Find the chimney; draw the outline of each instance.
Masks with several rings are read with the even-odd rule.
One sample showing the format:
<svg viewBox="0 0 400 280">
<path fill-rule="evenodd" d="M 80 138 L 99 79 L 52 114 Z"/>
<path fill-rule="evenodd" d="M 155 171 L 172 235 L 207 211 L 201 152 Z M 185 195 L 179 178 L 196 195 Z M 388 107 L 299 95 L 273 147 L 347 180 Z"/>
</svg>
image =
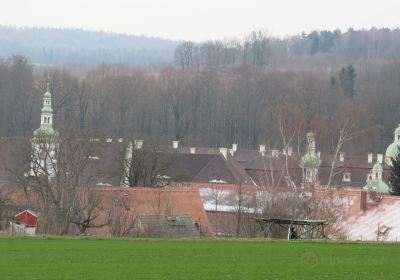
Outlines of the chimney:
<svg viewBox="0 0 400 280">
<path fill-rule="evenodd" d="M 106 142 L 109 143 L 113 142 L 112 141 L 112 138 L 106 138 Z"/>
<path fill-rule="evenodd" d="M 368 155 L 368 163 L 372 163 L 373 161 L 373 155 L 374 154 L 370 153 Z"/>
<path fill-rule="evenodd" d="M 383 154 L 377 154 L 377 162 L 381 164 L 383 163 Z"/>
<path fill-rule="evenodd" d="M 120 143 L 122 143 L 123 142 L 123 138 L 119 138 L 118 141 Z"/>
<path fill-rule="evenodd" d="M 290 145 L 287 149 L 287 154 L 288 156 L 292 156 L 293 150 L 293 149 Z"/>
<path fill-rule="evenodd" d="M 179 144 L 179 141 L 175 140 L 177 141 L 172 141 L 173 147 L 173 149 L 177 149 Z"/>
<path fill-rule="evenodd" d="M 225 148 L 221 148 L 219 149 L 221 154 L 223 155 L 226 160 L 227 158 L 227 150 L 229 149 Z"/>
<path fill-rule="evenodd" d="M 233 149 L 229 149 L 229 154 L 230 152 L 231 156 L 234 156 L 234 152 L 235 153 Z"/>
<path fill-rule="evenodd" d="M 339 156 L 340 158 L 339 157 L 340 162 L 344 162 L 345 157 L 345 153 L 344 152 L 340 152 Z"/>
<path fill-rule="evenodd" d="M 190 154 L 195 154 L 196 148 L 194 147 L 190 147 Z"/>
<path fill-rule="evenodd" d="M 377 199 L 377 194 L 376 190 L 370 190 L 369 193 L 369 199 L 372 201 L 376 201 Z"/>
<path fill-rule="evenodd" d="M 259 151 L 263 157 L 265 154 L 265 150 L 266 146 L 264 145 L 259 145 Z"/>
<path fill-rule="evenodd" d="M 237 143 L 233 143 L 232 146 L 232 150 L 234 154 L 237 150 L 238 143 L 237 145 Z"/>
<path fill-rule="evenodd" d="M 365 212 L 367 209 L 367 190 L 361 190 L 360 203 L 360 210 Z"/>
<path fill-rule="evenodd" d="M 137 139 L 139 140 L 136 140 L 134 141 L 134 145 L 135 149 L 141 149 L 143 144 L 143 140 Z"/>
</svg>

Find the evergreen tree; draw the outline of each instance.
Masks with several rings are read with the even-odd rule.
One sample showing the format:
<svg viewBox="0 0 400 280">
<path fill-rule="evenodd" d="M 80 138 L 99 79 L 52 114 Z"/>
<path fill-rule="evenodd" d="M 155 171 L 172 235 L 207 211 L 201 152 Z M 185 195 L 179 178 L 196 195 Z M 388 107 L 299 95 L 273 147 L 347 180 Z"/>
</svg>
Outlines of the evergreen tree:
<svg viewBox="0 0 400 280">
<path fill-rule="evenodd" d="M 354 67 L 350 64 L 346 67 L 343 67 L 340 72 L 339 75 L 340 84 L 343 90 L 344 94 L 350 98 L 353 98 L 355 94 L 354 84 L 355 82 L 356 75 Z"/>
<path fill-rule="evenodd" d="M 391 159 L 392 164 L 391 169 L 390 177 L 389 178 L 389 182 L 391 186 L 391 193 L 394 195 L 399 195 L 400 197 L 400 155 L 399 153 L 396 157 Z"/>
</svg>

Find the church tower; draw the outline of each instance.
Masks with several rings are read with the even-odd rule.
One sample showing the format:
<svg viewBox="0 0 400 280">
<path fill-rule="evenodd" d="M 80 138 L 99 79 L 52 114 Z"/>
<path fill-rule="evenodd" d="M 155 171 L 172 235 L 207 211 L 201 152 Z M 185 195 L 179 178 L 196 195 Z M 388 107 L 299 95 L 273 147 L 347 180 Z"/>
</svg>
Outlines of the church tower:
<svg viewBox="0 0 400 280">
<path fill-rule="evenodd" d="M 54 177 L 55 173 L 57 160 L 56 159 L 56 155 L 58 148 L 59 135 L 57 131 L 53 129 L 53 119 L 52 100 L 52 96 L 49 90 L 49 83 L 47 83 L 47 89 L 44 94 L 43 101 L 43 106 L 41 112 L 41 120 L 40 127 L 34 131 L 32 140 L 31 138 L 32 149 L 31 175 L 48 175 L 50 179 L 50 177 Z"/>
<path fill-rule="evenodd" d="M 319 168 L 321 164 L 321 161 L 316 151 L 315 144 L 315 138 L 313 133 L 309 132 L 306 136 L 307 136 L 307 143 L 308 143 L 306 152 L 303 156 L 300 163 L 300 166 L 303 170 L 303 185 L 306 184 L 317 184 L 318 182 L 318 178 L 317 176 Z"/>
</svg>

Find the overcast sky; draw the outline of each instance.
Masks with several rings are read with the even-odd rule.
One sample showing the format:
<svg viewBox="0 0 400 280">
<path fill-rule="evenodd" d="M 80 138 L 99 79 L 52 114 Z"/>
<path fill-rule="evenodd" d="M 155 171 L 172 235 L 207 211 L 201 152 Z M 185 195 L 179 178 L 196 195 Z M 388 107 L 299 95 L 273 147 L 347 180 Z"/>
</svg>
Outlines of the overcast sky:
<svg viewBox="0 0 400 280">
<path fill-rule="evenodd" d="M 91 30 L 98 30 L 139 35 L 158 36 L 166 38 L 198 41 L 227 38 L 235 36 L 241 38 L 246 34 L 255 29 L 267 29 L 272 35 L 281 36 L 299 34 L 303 31 L 307 32 L 314 29 L 337 29 L 346 30 L 350 27 L 357 29 L 375 27 L 388 27 L 392 28 L 400 26 L 400 0 L 278 0 L 143 0 L 95 0 L 0 0 L 0 25 L 29 26 L 64 27 L 73 27 Z"/>
</svg>

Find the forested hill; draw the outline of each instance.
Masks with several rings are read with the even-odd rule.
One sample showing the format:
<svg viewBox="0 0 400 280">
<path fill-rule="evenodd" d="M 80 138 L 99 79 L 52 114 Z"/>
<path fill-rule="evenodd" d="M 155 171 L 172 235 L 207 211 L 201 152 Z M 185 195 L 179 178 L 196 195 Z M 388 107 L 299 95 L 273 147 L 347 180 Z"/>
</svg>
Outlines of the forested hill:
<svg viewBox="0 0 400 280">
<path fill-rule="evenodd" d="M 277 38 L 262 30 L 254 31 L 243 38 L 235 38 L 204 42 L 196 44 L 189 42 L 179 42 L 166 39 L 142 36 L 135 36 L 105 32 L 87 31 L 79 29 L 36 28 L 31 27 L 20 28 L 0 26 L 0 58 L 8 58 L 16 54 L 26 56 L 32 64 L 65 64 L 91 65 L 103 63 L 137 65 L 153 65 L 176 62 L 178 66 L 187 67 L 196 67 L 246 65 L 273 67 L 301 68 L 307 65 L 338 65 L 375 60 L 400 60 L 400 29 L 385 29 L 356 30 L 350 29 L 344 32 L 338 30 L 330 31 L 315 31 L 285 38 Z"/>
<path fill-rule="evenodd" d="M 340 66 L 344 64 L 372 61 L 391 61 L 400 59 L 400 29 L 393 29 L 385 28 L 379 29 L 373 28 L 369 30 L 359 30 L 349 29 L 343 33 L 339 30 L 330 31 L 326 30 L 320 31 L 315 31 L 285 38 L 277 38 L 272 36 L 267 32 L 260 30 L 252 32 L 242 40 L 233 39 L 208 42 L 195 45 L 185 41 L 177 50 L 175 58 L 178 64 L 184 68 L 203 66 L 214 66 L 249 65 L 257 67 L 278 67 L 303 69 L 306 65 L 329 66 Z"/>
<path fill-rule="evenodd" d="M 0 57 L 7 58 L 15 54 L 23 55 L 29 58 L 32 64 L 86 64 L 113 63 L 142 65 L 157 64 L 173 61 L 173 53 L 179 42 L 160 38 L 119 34 L 104 32 L 87 31 L 79 29 L 38 28 L 32 27 L 19 28 L 6 26 L 0 26 Z"/>
</svg>

